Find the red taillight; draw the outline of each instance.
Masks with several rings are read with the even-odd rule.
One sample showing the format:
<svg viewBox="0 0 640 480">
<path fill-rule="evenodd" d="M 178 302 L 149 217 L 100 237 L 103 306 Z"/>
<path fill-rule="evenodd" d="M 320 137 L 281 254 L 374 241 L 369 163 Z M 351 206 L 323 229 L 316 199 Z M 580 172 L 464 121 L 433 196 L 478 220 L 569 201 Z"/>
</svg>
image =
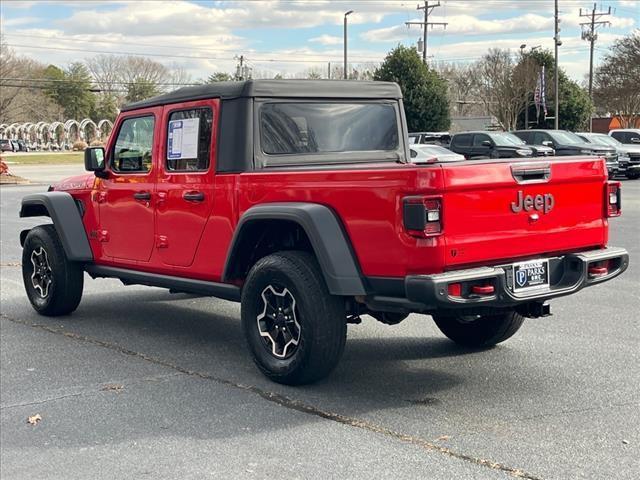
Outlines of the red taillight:
<svg viewBox="0 0 640 480">
<path fill-rule="evenodd" d="M 606 217 L 616 217 L 621 215 L 621 186 L 620 182 L 615 182 L 611 181 L 607 182 L 606 189 L 605 201 Z"/>
<path fill-rule="evenodd" d="M 403 209 L 404 225 L 406 230 L 410 235 L 423 238 L 442 234 L 442 197 L 407 197 L 403 199 Z"/>
</svg>

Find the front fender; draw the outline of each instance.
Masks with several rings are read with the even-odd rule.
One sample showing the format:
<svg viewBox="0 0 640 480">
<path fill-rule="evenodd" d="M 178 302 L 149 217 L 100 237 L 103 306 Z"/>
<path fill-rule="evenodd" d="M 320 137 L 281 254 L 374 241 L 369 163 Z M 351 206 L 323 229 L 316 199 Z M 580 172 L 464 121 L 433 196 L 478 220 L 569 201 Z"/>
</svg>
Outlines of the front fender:
<svg viewBox="0 0 640 480">
<path fill-rule="evenodd" d="M 20 218 L 30 217 L 47 216 L 51 218 L 69 261 L 88 262 L 93 260 L 93 256 L 79 210 L 72 196 L 66 192 L 53 191 L 44 193 L 33 194 L 23 197 L 20 212 Z M 21 245 L 26 237 L 26 232 L 20 232 Z"/>
</svg>

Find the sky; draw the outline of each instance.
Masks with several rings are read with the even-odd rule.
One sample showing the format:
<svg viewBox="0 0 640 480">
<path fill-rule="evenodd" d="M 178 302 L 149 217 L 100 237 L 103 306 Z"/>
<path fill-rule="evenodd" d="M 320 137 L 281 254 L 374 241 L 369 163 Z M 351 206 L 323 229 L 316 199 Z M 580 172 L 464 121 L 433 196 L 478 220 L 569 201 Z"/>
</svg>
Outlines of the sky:
<svg viewBox="0 0 640 480">
<path fill-rule="evenodd" d="M 343 14 L 349 10 L 355 11 L 348 18 L 348 51 L 350 64 L 380 63 L 389 51 L 398 45 L 413 46 L 422 35 L 420 26 L 406 27 L 405 22 L 422 20 L 422 12 L 416 9 L 417 1 L 348 0 L 196 1 L 115 0 L 99 1 L 0 0 L 0 28 L 5 42 L 18 53 L 48 64 L 65 65 L 102 53 L 138 54 L 152 58 L 171 68 L 183 67 L 194 79 L 205 78 L 217 71 L 233 72 L 241 54 L 254 71 L 266 76 L 281 73 L 292 76 L 313 69 L 325 74 L 329 62 L 341 65 L 343 52 Z M 448 23 L 447 28 L 435 27 L 428 30 L 429 62 L 445 62 L 466 63 L 476 61 L 492 47 L 507 48 L 517 53 L 521 45 L 553 49 L 553 0 L 440 0 L 441 5 L 433 10 L 430 21 Z M 578 15 L 593 8 L 594 1 L 559 0 L 561 24 L 560 66 L 575 80 L 583 82 L 589 68 L 589 43 L 581 38 L 581 23 L 589 20 Z M 599 11 L 607 11 L 610 6 L 612 15 L 601 18 L 612 23 L 599 29 L 595 52 L 595 65 L 615 40 L 640 29 L 640 0 L 609 0 L 596 3 Z"/>
</svg>

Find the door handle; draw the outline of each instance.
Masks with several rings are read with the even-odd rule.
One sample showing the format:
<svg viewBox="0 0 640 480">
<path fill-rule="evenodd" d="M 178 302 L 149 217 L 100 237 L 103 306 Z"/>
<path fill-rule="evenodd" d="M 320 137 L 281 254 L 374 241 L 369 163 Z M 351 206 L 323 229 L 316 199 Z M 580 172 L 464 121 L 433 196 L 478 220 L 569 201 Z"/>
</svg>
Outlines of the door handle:
<svg viewBox="0 0 640 480">
<path fill-rule="evenodd" d="M 142 191 L 144 192 L 137 192 L 133 194 L 134 199 L 142 201 L 149 201 L 151 198 L 151 193 L 146 191 Z"/>
<path fill-rule="evenodd" d="M 191 191 L 189 192 L 185 192 L 183 195 L 183 199 L 190 202 L 200 202 L 204 201 L 206 195 L 202 192 L 196 191 Z"/>
</svg>

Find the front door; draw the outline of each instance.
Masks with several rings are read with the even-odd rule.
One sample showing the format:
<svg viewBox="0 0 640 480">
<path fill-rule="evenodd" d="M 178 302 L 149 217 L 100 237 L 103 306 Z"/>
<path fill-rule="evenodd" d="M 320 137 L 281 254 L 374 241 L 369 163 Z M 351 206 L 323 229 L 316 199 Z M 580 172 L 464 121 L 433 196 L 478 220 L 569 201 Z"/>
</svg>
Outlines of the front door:
<svg viewBox="0 0 640 480">
<path fill-rule="evenodd" d="M 154 246 L 154 194 L 157 175 L 157 163 L 158 149 L 153 140 L 158 137 L 157 133 L 162 107 L 156 107 L 137 111 L 129 116 L 122 117 L 114 129 L 115 141 L 111 143 L 107 158 L 107 178 L 101 180 L 97 198 L 100 205 L 100 230 L 98 234 L 103 246 L 103 254 L 115 261 L 130 263 L 149 262 Z"/>
<path fill-rule="evenodd" d="M 166 265 L 187 267 L 192 264 L 203 232 L 213 206 L 215 159 L 215 138 L 217 113 L 219 106 L 219 100 L 209 99 L 200 101 L 190 102 L 165 106 L 162 118 L 162 135 L 157 186 L 156 230 L 156 246 L 160 260 Z"/>
</svg>

